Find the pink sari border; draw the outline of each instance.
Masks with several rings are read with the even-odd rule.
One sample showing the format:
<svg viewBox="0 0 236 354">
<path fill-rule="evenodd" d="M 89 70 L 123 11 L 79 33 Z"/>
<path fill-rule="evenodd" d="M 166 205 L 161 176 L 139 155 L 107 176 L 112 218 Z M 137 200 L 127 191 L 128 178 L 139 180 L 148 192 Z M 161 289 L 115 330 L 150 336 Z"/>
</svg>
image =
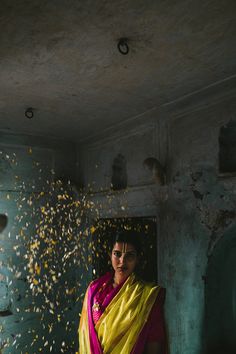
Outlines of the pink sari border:
<svg viewBox="0 0 236 354">
<path fill-rule="evenodd" d="M 104 283 L 106 283 L 112 280 L 114 276 L 114 272 L 111 272 L 107 273 L 103 276 L 98 279 L 97 279 L 89 286 L 88 293 L 88 297 L 87 301 L 88 317 L 89 331 L 90 345 L 91 353 L 96 354 L 102 354 L 103 352 L 100 343 L 98 339 L 93 320 L 92 311 L 93 302 L 95 294 L 97 293 Z M 106 297 L 104 304 L 105 309 L 120 289 L 122 287 L 123 283 L 122 283 L 111 291 Z"/>
</svg>

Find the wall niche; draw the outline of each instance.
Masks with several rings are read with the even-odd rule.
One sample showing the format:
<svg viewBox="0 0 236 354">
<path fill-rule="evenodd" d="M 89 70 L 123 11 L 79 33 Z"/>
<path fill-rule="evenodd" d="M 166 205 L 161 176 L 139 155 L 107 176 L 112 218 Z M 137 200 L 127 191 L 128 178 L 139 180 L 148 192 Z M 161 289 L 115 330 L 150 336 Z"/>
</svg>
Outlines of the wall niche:
<svg viewBox="0 0 236 354">
<path fill-rule="evenodd" d="M 222 126 L 220 130 L 219 139 L 219 170 L 220 174 L 236 174 L 236 121 L 231 120 L 226 126 Z"/>
<path fill-rule="evenodd" d="M 113 159 L 112 172 L 111 185 L 113 190 L 121 190 L 127 188 L 127 169 L 126 165 L 127 165 L 125 157 L 121 154 L 119 154 Z"/>
</svg>

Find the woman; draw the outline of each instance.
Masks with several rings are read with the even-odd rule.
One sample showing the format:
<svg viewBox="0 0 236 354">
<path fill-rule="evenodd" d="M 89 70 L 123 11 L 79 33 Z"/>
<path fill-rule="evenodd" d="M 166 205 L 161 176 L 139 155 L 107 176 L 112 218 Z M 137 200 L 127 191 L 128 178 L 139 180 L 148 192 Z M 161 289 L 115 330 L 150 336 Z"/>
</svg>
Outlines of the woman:
<svg viewBox="0 0 236 354">
<path fill-rule="evenodd" d="M 135 274 L 135 272 L 138 262 L 141 262 L 140 253 L 140 247 L 138 236 L 131 231 L 126 230 L 121 233 L 118 233 L 114 241 L 111 256 L 111 261 L 114 272 L 108 273 L 91 283 L 88 288 L 85 297 L 80 321 L 79 332 L 79 353 L 82 354 L 148 354 L 166 354 L 166 344 L 163 313 L 163 305 L 165 292 L 163 288 L 146 283 L 140 280 Z"/>
</svg>

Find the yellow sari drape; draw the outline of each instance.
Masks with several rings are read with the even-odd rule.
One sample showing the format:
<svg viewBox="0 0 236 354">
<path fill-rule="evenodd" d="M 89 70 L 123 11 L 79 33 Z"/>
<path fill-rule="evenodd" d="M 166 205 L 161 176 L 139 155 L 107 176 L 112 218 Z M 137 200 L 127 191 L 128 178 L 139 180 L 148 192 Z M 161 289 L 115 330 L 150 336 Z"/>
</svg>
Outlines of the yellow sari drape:
<svg viewBox="0 0 236 354">
<path fill-rule="evenodd" d="M 103 349 L 103 354 L 127 354 L 131 352 L 137 340 L 139 335 L 145 324 L 159 292 L 160 288 L 159 286 L 155 286 L 136 280 L 135 276 L 133 273 L 126 281 L 120 290 L 107 307 L 97 323 L 95 327 L 97 335 Z M 92 354 L 90 352 L 88 330 L 88 320 L 86 315 L 87 311 L 86 306 L 82 312 L 80 326 L 80 354 Z"/>
</svg>

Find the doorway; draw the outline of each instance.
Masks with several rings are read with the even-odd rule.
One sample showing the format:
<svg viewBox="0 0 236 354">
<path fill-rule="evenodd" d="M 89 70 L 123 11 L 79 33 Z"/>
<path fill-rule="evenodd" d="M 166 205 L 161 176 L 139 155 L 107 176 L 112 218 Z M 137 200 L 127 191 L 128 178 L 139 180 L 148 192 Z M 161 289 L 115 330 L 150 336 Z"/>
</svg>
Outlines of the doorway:
<svg viewBox="0 0 236 354">
<path fill-rule="evenodd" d="M 236 354 L 236 228 L 235 228 L 224 235 L 217 245 L 209 262 L 207 274 L 206 293 L 206 348 L 207 354 Z"/>
</svg>

